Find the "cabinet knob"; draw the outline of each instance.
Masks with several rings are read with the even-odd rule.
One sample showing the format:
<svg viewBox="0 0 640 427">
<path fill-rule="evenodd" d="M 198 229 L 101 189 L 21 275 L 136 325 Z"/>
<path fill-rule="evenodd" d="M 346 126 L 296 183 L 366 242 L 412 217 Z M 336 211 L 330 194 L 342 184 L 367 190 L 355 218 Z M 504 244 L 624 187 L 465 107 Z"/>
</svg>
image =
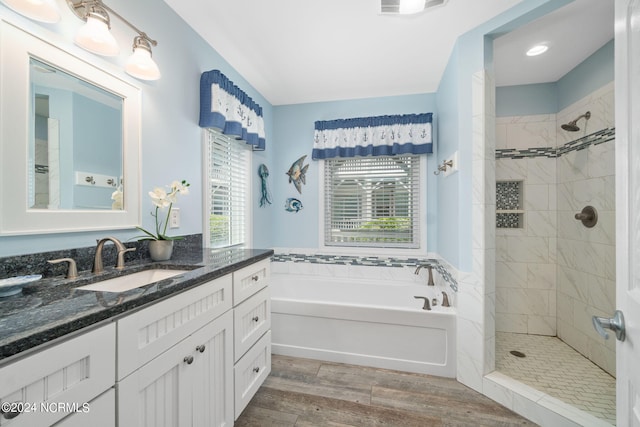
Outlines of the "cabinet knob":
<svg viewBox="0 0 640 427">
<path fill-rule="evenodd" d="M 255 275 L 251 277 L 251 280 L 254 281 L 258 281 L 259 279 L 260 278 L 256 275 Z"/>
<path fill-rule="evenodd" d="M 253 370 L 253 372 L 258 373 L 259 373 L 260 369 L 259 367 L 254 367 Z"/>
<path fill-rule="evenodd" d="M 259 321 L 259 317 L 257 316 L 256 316 L 251 319 L 255 322 L 258 322 Z"/>
<path fill-rule="evenodd" d="M 206 347 L 203 343 L 202 345 L 197 346 L 196 349 L 198 351 L 201 353 L 203 353 L 205 351 Z"/>
<path fill-rule="evenodd" d="M 193 356 L 189 355 L 184 357 L 183 361 L 190 365 L 191 364 L 192 364 L 194 360 Z"/>
<path fill-rule="evenodd" d="M 9 420 L 15 418 L 21 414 L 25 407 L 25 405 L 21 402 L 16 402 L 10 403 L 12 402 L 3 401 L 0 405 L 0 414 L 4 419 Z"/>
</svg>

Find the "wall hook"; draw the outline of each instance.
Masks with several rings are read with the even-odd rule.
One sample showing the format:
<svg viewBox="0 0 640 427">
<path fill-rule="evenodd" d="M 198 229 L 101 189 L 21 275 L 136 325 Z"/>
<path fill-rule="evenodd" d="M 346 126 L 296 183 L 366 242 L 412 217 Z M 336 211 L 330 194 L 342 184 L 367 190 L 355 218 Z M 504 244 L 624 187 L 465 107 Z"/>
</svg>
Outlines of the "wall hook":
<svg viewBox="0 0 640 427">
<path fill-rule="evenodd" d="M 439 165 L 437 169 L 437 171 L 434 171 L 434 175 L 438 175 L 442 172 L 445 172 L 447 169 L 447 167 L 453 168 L 453 160 L 451 159 L 452 160 L 447 160 L 443 161 L 442 165 Z"/>
</svg>

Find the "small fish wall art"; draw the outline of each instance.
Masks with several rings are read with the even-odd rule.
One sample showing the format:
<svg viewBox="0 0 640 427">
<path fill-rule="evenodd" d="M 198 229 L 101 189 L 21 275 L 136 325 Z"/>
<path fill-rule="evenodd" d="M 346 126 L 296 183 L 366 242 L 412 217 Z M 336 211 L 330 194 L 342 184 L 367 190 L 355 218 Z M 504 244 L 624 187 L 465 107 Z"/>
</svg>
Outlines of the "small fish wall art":
<svg viewBox="0 0 640 427">
<path fill-rule="evenodd" d="M 302 184 L 306 184 L 306 173 L 308 169 L 309 164 L 303 166 L 304 160 L 308 156 L 304 155 L 294 162 L 286 174 L 289 176 L 289 183 L 293 183 L 295 187 L 299 194 L 301 194 L 301 188 Z"/>
<path fill-rule="evenodd" d="M 302 202 L 299 200 L 295 198 L 288 198 L 285 203 L 285 210 L 288 212 L 294 212 L 296 213 L 300 211 L 303 207 Z"/>
<path fill-rule="evenodd" d="M 271 199 L 271 195 L 270 191 L 268 187 L 267 179 L 269 175 L 269 170 L 265 164 L 261 164 L 258 169 L 258 174 L 261 180 L 261 196 L 259 206 L 263 207 L 267 204 L 272 204 Z"/>
</svg>

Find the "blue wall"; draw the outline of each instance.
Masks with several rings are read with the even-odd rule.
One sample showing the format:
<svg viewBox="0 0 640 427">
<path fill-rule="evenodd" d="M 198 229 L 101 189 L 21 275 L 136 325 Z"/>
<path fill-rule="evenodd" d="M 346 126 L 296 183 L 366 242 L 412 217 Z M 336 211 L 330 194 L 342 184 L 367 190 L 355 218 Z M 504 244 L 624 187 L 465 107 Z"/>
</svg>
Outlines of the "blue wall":
<svg viewBox="0 0 640 427">
<path fill-rule="evenodd" d="M 274 132 L 278 141 L 274 146 L 274 157 L 271 164 L 268 164 L 274 201 L 272 221 L 272 246 L 277 247 L 306 248 L 316 248 L 320 246 L 318 225 L 320 220 L 319 203 L 319 179 L 318 162 L 311 160 L 314 132 L 314 122 L 319 120 L 430 112 L 436 112 L 436 98 L 434 94 L 414 95 L 316 103 L 300 104 L 274 107 Z M 308 155 L 305 164 L 309 163 L 306 184 L 302 186 L 302 194 L 298 194 L 293 185 L 288 183 L 288 178 L 285 174 L 293 162 L 303 155 Z M 427 227 L 429 251 L 434 250 L 436 225 L 435 210 L 428 208 L 429 213 Z M 428 206 L 436 207 L 436 198 L 435 177 L 428 171 L 427 176 Z M 304 209 L 297 213 L 289 213 L 284 210 L 284 201 L 290 197 L 296 197 L 303 203 Z M 428 161 L 428 170 L 433 171 L 435 167 L 435 156 L 431 155 Z M 435 114 L 433 121 L 437 122 L 438 118 Z"/>
<path fill-rule="evenodd" d="M 439 147 L 441 155 L 458 151 L 460 172 L 438 182 L 439 206 L 438 243 L 438 253 L 461 271 L 472 271 L 472 149 L 472 79 L 474 74 L 485 69 L 492 70 L 492 39 L 550 12 L 570 2 L 572 0 L 525 0 L 512 8 L 460 37 L 457 41 L 438 89 L 438 111 L 443 118 L 439 125 L 440 142 Z M 452 218 L 454 210 L 457 214 L 457 218 Z M 439 160 L 446 158 L 439 155 Z"/>
<path fill-rule="evenodd" d="M 19 16 L 0 3 L 0 14 L 23 27 L 45 33 L 49 32 L 66 41 L 67 50 L 142 87 L 142 226 L 150 227 L 152 205 L 146 194 L 152 187 L 168 184 L 175 179 L 185 179 L 192 183 L 190 195 L 179 199 L 182 227 L 175 234 L 192 234 L 202 232 L 202 131 L 197 125 L 199 102 L 199 76 L 203 72 L 217 67 L 263 107 L 268 150 L 253 153 L 255 194 L 252 209 L 254 247 L 317 247 L 319 243 L 318 228 L 318 165 L 309 159 L 312 146 L 314 121 L 342 118 L 431 111 L 435 113 L 436 154 L 428 157 L 428 250 L 438 252 L 460 270 L 470 271 L 472 266 L 472 230 L 471 226 L 472 176 L 471 82 L 473 74 L 485 68 L 491 69 L 492 39 L 568 3 L 571 0 L 525 0 L 506 12 L 460 37 L 454 48 L 436 94 L 429 94 L 273 107 L 234 70 L 222 57 L 187 26 L 164 2 L 151 0 L 111 0 L 109 5 L 160 42 L 153 55 L 164 76 L 157 82 L 143 82 L 128 77 L 122 70 L 134 34 L 115 18 L 112 30 L 122 48 L 121 55 L 111 59 L 94 56 L 73 45 L 72 39 L 81 22 L 68 10 L 63 10 L 63 21 L 53 25 L 35 23 Z M 104 236 L 105 232 L 0 237 L 0 256 L 94 245 L 96 238 Z M 298 195 L 288 182 L 285 174 L 292 162 L 306 153 L 310 166 L 307 183 L 299 197 L 306 208 L 297 215 L 283 210 L 284 199 Z M 258 209 L 259 185 L 257 169 L 260 162 L 269 166 L 274 205 Z M 436 165 L 455 151 L 459 153 L 460 172 L 443 179 L 432 174 Z M 558 82 L 559 92 L 565 92 L 563 100 L 578 92 L 576 79 Z M 109 232 L 124 239 L 137 235 L 132 229 Z"/>
<path fill-rule="evenodd" d="M 497 117 L 504 116 L 546 114 L 554 114 L 581 99 L 596 90 L 614 80 L 614 43 L 612 39 L 556 82 L 526 85 L 500 87 L 496 88 L 496 113 Z"/>
<path fill-rule="evenodd" d="M 191 183 L 191 194 L 180 198 L 177 205 L 181 210 L 181 227 L 171 234 L 192 234 L 202 232 L 202 130 L 198 127 L 199 107 L 199 79 L 202 72 L 218 68 L 263 107 L 268 151 L 253 154 L 256 170 L 259 163 L 268 162 L 274 152 L 273 107 L 253 88 L 212 48 L 203 40 L 163 1 L 151 0 L 109 0 L 109 6 L 159 42 L 153 50 L 153 57 L 162 72 L 162 78 L 154 83 L 133 79 L 123 72 L 123 65 L 130 53 L 130 47 L 135 33 L 116 18 L 112 19 L 112 31 L 122 49 L 120 55 L 113 58 L 106 58 L 88 53 L 73 44 L 75 32 L 82 22 L 61 2 L 62 20 L 56 24 L 40 24 L 22 17 L 0 3 L 0 16 L 27 30 L 44 35 L 47 39 L 61 40 L 67 51 L 134 84 L 142 89 L 141 171 L 142 227 L 151 228 L 153 219 L 149 214 L 152 205 L 147 193 L 155 187 L 169 184 L 174 180 L 185 179 Z M 0 256 L 4 256 L 95 245 L 95 241 L 108 233 L 125 240 L 139 234 L 134 230 L 111 231 L 27 236 L 0 236 Z M 270 209 L 257 212 L 258 198 L 253 197 L 256 201 L 252 206 L 254 221 L 254 247 L 270 247 Z M 254 183 L 259 182 L 256 174 Z"/>
</svg>

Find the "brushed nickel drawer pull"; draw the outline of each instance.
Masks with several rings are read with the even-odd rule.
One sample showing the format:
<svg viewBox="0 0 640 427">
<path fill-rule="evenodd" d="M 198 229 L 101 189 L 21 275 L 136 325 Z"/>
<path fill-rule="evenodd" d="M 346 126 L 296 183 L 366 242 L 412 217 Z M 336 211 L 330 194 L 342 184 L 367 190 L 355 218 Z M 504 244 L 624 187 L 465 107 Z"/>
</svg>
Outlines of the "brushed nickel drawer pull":
<svg viewBox="0 0 640 427">
<path fill-rule="evenodd" d="M 258 322 L 259 321 L 259 317 L 257 316 L 256 316 L 251 319 L 255 322 Z"/>
<path fill-rule="evenodd" d="M 253 281 L 257 281 L 259 280 L 259 276 L 255 275 L 251 277 L 252 282 Z"/>
<path fill-rule="evenodd" d="M 190 356 L 186 356 L 183 360 L 185 362 L 190 365 L 191 364 L 192 364 L 194 360 L 193 356 L 189 355 Z"/>
<path fill-rule="evenodd" d="M 203 353 L 205 351 L 206 347 L 203 343 L 202 345 L 197 346 L 196 349 L 198 351 L 201 353 Z"/>
<path fill-rule="evenodd" d="M 253 370 L 253 372 L 258 373 L 259 373 L 260 369 L 259 367 L 254 367 Z"/>
</svg>

